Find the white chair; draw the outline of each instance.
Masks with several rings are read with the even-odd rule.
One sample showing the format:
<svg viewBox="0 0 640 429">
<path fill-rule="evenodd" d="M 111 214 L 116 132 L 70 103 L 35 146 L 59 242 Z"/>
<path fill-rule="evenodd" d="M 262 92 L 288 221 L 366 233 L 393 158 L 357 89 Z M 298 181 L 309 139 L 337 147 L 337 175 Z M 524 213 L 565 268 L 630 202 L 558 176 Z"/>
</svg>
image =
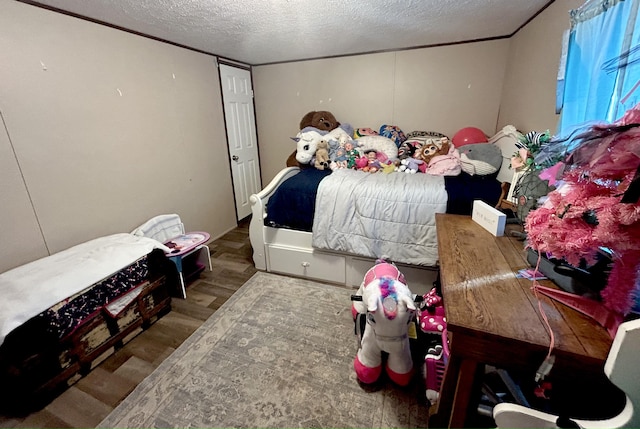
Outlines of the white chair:
<svg viewBox="0 0 640 429">
<path fill-rule="evenodd" d="M 603 370 L 610 380 L 626 394 L 626 404 L 624 408 L 617 416 L 603 420 L 587 420 L 573 419 L 568 423 L 573 423 L 582 428 L 620 428 L 624 427 L 635 428 L 640 427 L 640 412 L 638 412 L 640 405 L 640 363 L 638 358 L 640 354 L 640 319 L 622 323 L 618 329 Z M 493 413 L 494 419 L 498 428 L 558 428 L 558 416 L 538 411 L 515 404 L 503 403 L 495 406 Z"/>
<path fill-rule="evenodd" d="M 156 240 L 164 244 L 178 237 L 185 235 L 185 227 L 178 214 L 167 214 L 165 215 L 159 215 L 149 220 L 132 231 L 131 234 L 151 238 Z M 208 262 L 209 269 L 212 271 L 212 264 L 210 254 L 210 250 L 204 242 L 209 239 L 209 233 L 201 233 L 204 238 L 203 243 L 190 248 L 186 251 L 174 254 L 168 252 L 167 255 L 176 265 L 181 285 L 182 298 L 186 298 L 186 291 L 183 270 L 183 260 L 187 257 L 197 253 L 197 257 L 202 266 Z"/>
</svg>

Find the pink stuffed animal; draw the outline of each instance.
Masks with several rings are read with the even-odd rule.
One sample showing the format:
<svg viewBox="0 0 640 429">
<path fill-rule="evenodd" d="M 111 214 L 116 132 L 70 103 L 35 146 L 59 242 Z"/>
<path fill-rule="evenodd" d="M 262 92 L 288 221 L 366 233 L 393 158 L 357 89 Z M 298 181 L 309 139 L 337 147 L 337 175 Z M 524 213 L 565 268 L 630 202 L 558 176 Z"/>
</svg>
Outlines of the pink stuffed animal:
<svg viewBox="0 0 640 429">
<path fill-rule="evenodd" d="M 365 168 L 368 164 L 369 160 L 365 157 L 359 157 L 355 159 L 355 165 L 356 169 L 360 169 L 358 170 Z"/>
<path fill-rule="evenodd" d="M 425 356 L 424 367 L 424 371 L 427 399 L 433 404 L 438 400 L 441 384 L 446 366 L 448 362 L 450 353 L 448 348 L 447 327 L 444 307 L 442 299 L 437 293 L 436 289 L 432 288 L 428 293 L 423 295 L 423 301 L 418 314 L 419 325 L 422 331 L 428 334 L 435 334 L 441 336 L 441 344 L 429 349 Z"/>
<path fill-rule="evenodd" d="M 441 297 L 437 293 L 435 288 L 432 288 L 427 294 L 423 295 L 423 303 L 422 307 L 418 312 L 418 320 L 421 330 L 426 333 L 434 333 L 440 335 L 446 328 L 446 321 L 445 312 Z"/>
</svg>

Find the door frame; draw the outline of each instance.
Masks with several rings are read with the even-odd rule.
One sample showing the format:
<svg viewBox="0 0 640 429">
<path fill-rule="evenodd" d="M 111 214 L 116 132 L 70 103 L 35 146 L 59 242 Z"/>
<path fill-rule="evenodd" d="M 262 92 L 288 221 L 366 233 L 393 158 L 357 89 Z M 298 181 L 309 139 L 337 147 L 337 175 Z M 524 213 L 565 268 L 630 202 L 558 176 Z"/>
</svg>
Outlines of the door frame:
<svg viewBox="0 0 640 429">
<path fill-rule="evenodd" d="M 223 84 L 219 65 L 223 65 L 248 71 L 250 75 L 252 90 L 254 94 L 253 76 L 252 67 L 249 65 L 238 63 L 218 57 L 216 57 L 215 62 L 221 93 L 221 100 L 225 132 L 227 152 L 227 158 L 229 165 L 234 201 L 234 209 L 236 213 L 236 222 L 237 224 L 252 215 L 250 214 L 242 219 L 237 219 L 237 205 L 235 187 L 232 168 L 233 168 L 229 144 L 229 134 L 227 124 L 227 114 L 224 103 Z M 261 159 L 260 152 L 259 137 L 257 131 L 257 114 L 255 106 L 255 96 L 253 96 L 252 100 L 254 115 L 254 125 L 256 140 L 256 147 L 258 155 L 258 162 Z M 258 171 L 260 188 L 262 188 L 262 178 L 261 173 L 262 166 L 260 162 L 259 162 Z"/>
</svg>

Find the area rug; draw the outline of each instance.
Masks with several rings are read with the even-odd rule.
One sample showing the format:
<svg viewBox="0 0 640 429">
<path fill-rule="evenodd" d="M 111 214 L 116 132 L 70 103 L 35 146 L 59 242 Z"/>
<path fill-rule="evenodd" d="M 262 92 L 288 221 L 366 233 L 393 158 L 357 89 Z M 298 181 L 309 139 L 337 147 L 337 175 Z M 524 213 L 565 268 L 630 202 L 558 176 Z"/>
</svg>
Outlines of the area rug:
<svg viewBox="0 0 640 429">
<path fill-rule="evenodd" d="M 419 373 L 408 387 L 402 388 L 384 380 L 375 386 L 359 386 L 352 364 L 357 347 L 350 307 L 350 289 L 262 272 L 258 272 L 246 283 L 100 423 L 99 427 L 216 427 L 339 428 L 427 427 L 428 412 Z"/>
</svg>

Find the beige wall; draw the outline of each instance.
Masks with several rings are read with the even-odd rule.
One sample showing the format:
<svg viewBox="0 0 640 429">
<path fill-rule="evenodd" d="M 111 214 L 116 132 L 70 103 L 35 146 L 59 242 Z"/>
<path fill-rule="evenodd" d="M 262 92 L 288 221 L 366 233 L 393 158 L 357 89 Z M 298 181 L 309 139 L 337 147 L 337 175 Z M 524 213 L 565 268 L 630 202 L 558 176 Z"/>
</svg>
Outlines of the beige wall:
<svg viewBox="0 0 640 429">
<path fill-rule="evenodd" d="M 480 128 L 490 135 L 506 125 L 513 125 L 525 132 L 533 130 L 556 130 L 558 117 L 555 113 L 555 89 L 561 46 L 562 32 L 570 27 L 568 11 L 581 5 L 584 0 L 560 0 L 552 4 L 510 39 L 449 46 L 254 67 L 255 98 L 263 183 L 267 183 L 282 167 L 295 146 L 290 138 L 296 134 L 301 117 L 310 110 L 329 110 L 341 121 L 360 127 L 378 128 L 383 124 L 395 124 L 405 131 L 422 130 L 439 131 L 451 136 L 462 127 L 473 126 Z"/>
<path fill-rule="evenodd" d="M 551 130 L 552 136 L 557 130 L 559 115 L 555 114 L 556 95 L 555 89 L 561 50 L 562 32 L 570 27 L 569 11 L 583 4 L 585 0 L 560 0 L 554 2 L 531 22 L 512 37 L 509 52 L 509 57 L 498 122 L 499 128 L 511 124 L 523 132 Z"/>
<path fill-rule="evenodd" d="M 267 183 L 283 167 L 288 156 L 296 147 L 291 139 L 299 130 L 298 125 L 303 115 L 312 110 L 326 110 L 332 112 L 340 122 L 346 122 L 355 127 L 367 127 L 378 129 L 384 124 L 398 125 L 405 132 L 417 130 L 439 131 L 451 136 L 462 127 L 476 126 L 491 136 L 495 131 L 510 40 L 504 40 L 465 44 L 443 47 L 421 49 L 254 67 L 255 99 L 263 184 Z"/>
<path fill-rule="evenodd" d="M 179 213 L 188 229 L 209 231 L 215 238 L 236 225 L 220 90 L 215 58 L 14 1 L 0 0 L 0 110 L 4 121 L 0 128 L 0 243 L 0 272 L 98 236 L 131 230 L 154 215 L 165 213 Z"/>
<path fill-rule="evenodd" d="M 235 226 L 235 214 L 225 138 L 220 89 L 214 58 L 14 1 L 0 0 L 0 111 L 4 121 L 0 126 L 0 272 L 100 235 L 128 231 L 156 214 L 178 212 L 190 230 L 207 230 L 215 237 Z M 395 124 L 405 131 L 432 130 L 451 135 L 464 126 L 476 126 L 491 134 L 509 123 L 524 131 L 556 128 L 555 85 L 562 31 L 569 26 L 567 11 L 580 5 L 582 0 L 557 0 L 511 39 L 255 67 L 253 74 L 263 185 L 280 170 L 295 146 L 290 138 L 296 134 L 301 117 L 310 110 L 327 110 L 356 127 L 378 128 L 382 124 Z"/>
</svg>

